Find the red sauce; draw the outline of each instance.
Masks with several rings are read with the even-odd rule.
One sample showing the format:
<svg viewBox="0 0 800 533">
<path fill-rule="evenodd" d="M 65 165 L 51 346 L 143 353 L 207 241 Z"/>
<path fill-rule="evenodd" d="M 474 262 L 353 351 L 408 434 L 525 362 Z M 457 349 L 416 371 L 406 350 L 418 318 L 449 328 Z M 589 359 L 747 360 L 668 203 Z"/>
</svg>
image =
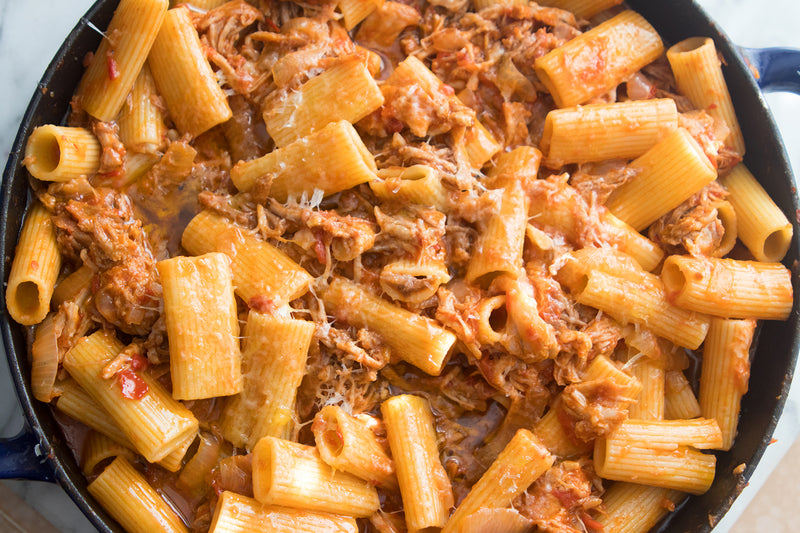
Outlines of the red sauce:
<svg viewBox="0 0 800 533">
<path fill-rule="evenodd" d="M 119 72 L 117 63 L 113 55 L 113 52 L 110 52 L 107 57 L 107 65 L 108 76 L 111 81 L 116 80 L 119 76 Z"/>
<path fill-rule="evenodd" d="M 138 400 L 145 396 L 149 389 L 147 383 L 135 372 L 131 369 L 126 368 L 117 373 L 117 378 L 123 397 L 133 400 Z"/>
<path fill-rule="evenodd" d="M 146 357 L 138 353 L 131 356 L 130 367 L 134 372 L 138 372 L 144 370 L 149 366 L 149 362 Z"/>
</svg>

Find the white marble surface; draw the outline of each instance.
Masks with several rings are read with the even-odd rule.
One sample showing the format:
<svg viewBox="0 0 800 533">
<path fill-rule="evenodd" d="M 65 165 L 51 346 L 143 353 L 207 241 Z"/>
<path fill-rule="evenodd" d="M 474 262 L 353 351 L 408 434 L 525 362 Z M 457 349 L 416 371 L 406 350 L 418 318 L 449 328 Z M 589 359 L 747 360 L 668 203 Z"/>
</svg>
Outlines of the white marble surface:
<svg viewBox="0 0 800 533">
<path fill-rule="evenodd" d="M 18 125 L 28 101 L 42 73 L 62 41 L 80 17 L 92 4 L 92 0 L 0 0 L 0 85 L 0 90 L 4 103 L 0 108 L 0 162 L 6 160 Z M 755 47 L 776 46 L 800 47 L 800 36 L 797 32 L 797 23 L 800 19 L 800 3 L 795 0 L 698 0 L 738 44 Z M 776 433 L 777 443 L 771 446 L 747 488 L 727 517 L 719 524 L 716 531 L 727 531 L 789 448 L 800 430 L 800 386 L 795 386 L 782 421 Z M 63 532 L 92 532 L 92 527 L 58 486 L 44 483 L 16 481 L 5 481 L 7 485 L 20 494 Z M 800 96 L 778 94 L 767 97 L 775 115 L 796 172 L 800 176 Z M 0 362 L 0 436 L 14 435 L 22 425 L 22 419 L 3 356 Z M 797 499 L 797 488 L 790 488 L 785 497 Z"/>
</svg>

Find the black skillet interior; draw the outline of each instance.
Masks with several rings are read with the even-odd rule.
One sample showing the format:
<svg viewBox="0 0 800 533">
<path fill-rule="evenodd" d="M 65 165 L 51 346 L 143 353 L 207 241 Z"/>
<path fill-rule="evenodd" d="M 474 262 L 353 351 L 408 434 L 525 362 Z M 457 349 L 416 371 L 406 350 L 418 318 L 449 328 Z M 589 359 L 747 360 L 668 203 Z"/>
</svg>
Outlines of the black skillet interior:
<svg viewBox="0 0 800 533">
<path fill-rule="evenodd" d="M 711 490 L 703 496 L 692 498 L 658 531 L 706 532 L 725 513 L 746 482 L 769 443 L 788 391 L 798 351 L 798 309 L 797 299 L 789 322 L 766 322 L 761 330 L 758 348 L 754 356 L 749 392 L 743 400 L 739 435 L 732 451 L 718 454 L 717 475 Z M 686 37 L 702 35 L 712 37 L 726 60 L 725 74 L 746 139 L 748 148 L 745 162 L 792 221 L 796 221 L 798 210 L 796 193 L 785 153 L 774 123 L 752 77 L 730 42 L 692 0 L 629 0 L 630 5 L 644 15 L 660 32 L 666 43 L 674 43 Z M 82 62 L 84 55 L 97 47 L 101 35 L 82 20 L 70 35 L 45 73 L 25 115 L 4 174 L 2 211 L 0 215 L 0 236 L 4 257 L 1 274 L 6 281 L 27 199 L 27 175 L 21 165 L 25 139 L 35 126 L 48 123 L 59 123 L 67 112 L 70 99 L 83 71 Z M 32 399 L 24 329 L 10 322 L 3 309 L 2 327 L 11 370 L 23 408 L 36 437 L 54 469 L 55 477 L 101 532 L 121 532 L 119 526 L 94 504 L 86 491 L 86 484 L 48 407 Z M 117 2 L 112 0 L 99 0 L 85 16 L 98 28 L 106 28 Z M 800 233 L 795 223 L 795 239 L 784 264 L 794 266 L 798 258 L 797 237 Z M 743 477 L 734 475 L 732 470 L 742 463 L 746 464 Z"/>
</svg>

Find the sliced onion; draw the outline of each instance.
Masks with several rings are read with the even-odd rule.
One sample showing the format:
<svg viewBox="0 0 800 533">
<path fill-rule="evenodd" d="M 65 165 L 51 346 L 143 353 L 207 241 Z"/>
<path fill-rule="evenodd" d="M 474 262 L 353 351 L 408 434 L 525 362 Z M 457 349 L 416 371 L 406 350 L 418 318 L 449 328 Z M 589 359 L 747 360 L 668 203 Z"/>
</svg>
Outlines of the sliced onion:
<svg viewBox="0 0 800 533">
<path fill-rule="evenodd" d="M 193 497 L 198 498 L 202 497 L 207 489 L 207 477 L 209 477 L 212 470 L 218 463 L 220 454 L 220 442 L 216 437 L 208 433 L 201 433 L 198 448 L 192 459 L 188 461 L 182 470 L 177 482 L 178 488 L 189 492 Z"/>
<path fill-rule="evenodd" d="M 50 402 L 56 395 L 54 386 L 59 367 L 59 350 L 53 316 L 51 313 L 36 329 L 35 338 L 32 347 L 32 363 L 31 374 L 33 395 L 37 399 L 44 402 Z"/>
<path fill-rule="evenodd" d="M 253 497 L 252 476 L 252 454 L 246 455 L 234 455 L 221 460 L 215 474 L 214 487 L 220 493 L 226 490 L 235 492 L 244 496 Z"/>
</svg>

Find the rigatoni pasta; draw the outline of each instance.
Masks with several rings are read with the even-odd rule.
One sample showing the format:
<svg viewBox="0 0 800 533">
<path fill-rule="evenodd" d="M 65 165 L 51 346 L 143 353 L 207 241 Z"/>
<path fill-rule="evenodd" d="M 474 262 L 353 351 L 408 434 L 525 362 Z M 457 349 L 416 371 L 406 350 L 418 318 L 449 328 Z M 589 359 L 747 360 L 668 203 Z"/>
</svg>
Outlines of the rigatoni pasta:
<svg viewBox="0 0 800 533">
<path fill-rule="evenodd" d="M 594 463 L 599 475 L 606 479 L 636 483 L 671 489 L 692 494 L 702 494 L 709 489 L 714 479 L 716 459 L 714 455 L 703 453 L 689 446 L 678 446 L 668 449 L 664 449 L 652 446 L 648 443 L 627 439 L 623 433 L 616 433 L 606 439 L 600 439 L 595 443 Z"/>
<path fill-rule="evenodd" d="M 488 282 L 494 277 L 501 274 L 517 275 L 521 269 L 523 245 L 527 221 L 528 205 L 527 198 L 522 184 L 518 181 L 512 181 L 504 187 L 499 210 L 496 216 L 490 218 L 476 245 L 475 252 L 470 261 L 465 278 L 470 282 Z"/>
<path fill-rule="evenodd" d="M 61 255 L 56 242 L 56 236 L 50 216 L 46 209 L 38 204 L 34 204 L 26 215 L 6 289 L 6 306 L 12 318 L 19 323 L 25 325 L 34 325 L 45 319 L 50 307 L 50 302 L 61 265 Z"/>
<path fill-rule="evenodd" d="M 599 25 L 535 61 L 537 75 L 547 88 L 560 108 L 582 104 L 612 89 L 628 76 L 659 57 L 664 52 L 663 44 L 658 34 L 643 17 L 632 11 L 627 10 Z M 595 68 L 600 57 L 606 58 L 603 68 Z"/>
<path fill-rule="evenodd" d="M 254 499 L 226 490 L 220 497 L 219 503 L 216 507 L 209 531 L 215 533 L 242 533 L 261 530 L 265 524 L 269 524 L 270 530 L 279 533 L 316 533 L 320 531 L 332 531 L 344 533 L 354 533 L 358 531 L 355 518 L 338 515 L 311 512 L 292 508 L 273 506 L 264 506 Z"/>
<path fill-rule="evenodd" d="M 552 110 L 546 117 L 542 141 L 542 149 L 546 156 L 545 163 L 558 168 L 567 163 L 581 163 L 614 159 L 632 159 L 642 155 L 678 126 L 678 112 L 673 100 L 668 98 L 608 104 L 597 104 Z"/>
<path fill-rule="evenodd" d="M 431 320 L 411 313 L 365 291 L 361 287 L 343 279 L 336 279 L 322 295 L 325 303 L 333 314 L 346 323 L 375 330 L 380 334 L 392 350 L 400 357 L 431 375 L 438 375 L 441 371 L 444 361 L 456 339 L 454 335 Z"/>
<path fill-rule="evenodd" d="M 124 383 L 118 383 L 116 379 L 103 379 L 102 370 L 123 350 L 123 345 L 111 334 L 99 331 L 83 338 L 65 356 L 64 365 L 72 378 L 107 412 L 140 454 L 151 462 L 158 462 L 183 446 L 198 431 L 198 421 L 189 410 L 173 398 L 156 380 L 145 374 L 137 374 L 135 378 L 127 378 L 136 383 L 134 391 L 128 391 L 123 388 Z"/>
<path fill-rule="evenodd" d="M 354 123 L 380 107 L 385 100 L 377 84 L 370 74 L 363 60 L 355 55 L 306 82 L 295 92 L 290 93 L 286 100 L 275 110 L 265 114 L 264 119 L 267 129 L 277 146 L 285 146 L 322 128 L 329 123 L 344 120 Z M 348 94 L 341 94 L 342 86 L 347 86 Z"/>
<path fill-rule="evenodd" d="M 45 125 L 36 128 L 27 141 L 24 164 L 30 173 L 36 178 L 43 181 L 65 181 L 82 176 L 89 176 L 97 172 L 100 166 L 101 148 L 100 144 L 93 133 L 84 128 Z"/>
<path fill-rule="evenodd" d="M 791 243 L 793 232 L 791 224 L 744 164 L 739 164 L 720 180 L 729 193 L 728 201 L 733 205 L 737 218 L 738 236 L 758 261 L 769 262 L 782 261 Z"/>
<path fill-rule="evenodd" d="M 576 17 L 589 18 L 605 10 L 622 3 L 621 0 L 544 0 L 541 5 L 553 6 L 573 12 Z"/>
<path fill-rule="evenodd" d="M 136 152 L 145 153 L 154 153 L 160 149 L 164 143 L 166 132 L 166 127 L 164 123 L 163 110 L 159 108 L 155 100 L 158 94 L 153 77 L 148 64 L 144 64 L 130 92 L 130 96 L 124 104 L 118 120 L 120 139 L 125 146 Z"/>
<path fill-rule="evenodd" d="M 239 328 L 236 312 L 230 259 L 224 254 L 216 252 L 195 257 L 174 258 L 159 262 L 157 266 L 164 290 L 164 298 L 166 329 L 170 346 L 170 369 L 172 380 L 173 396 L 178 399 L 198 399 L 237 394 L 242 387 L 241 354 L 238 341 Z"/>
<path fill-rule="evenodd" d="M 728 450 L 732 446 L 736 433 L 741 399 L 748 389 L 750 369 L 750 349 L 756 325 L 754 319 L 740 320 L 714 318 L 711 322 L 708 340 L 705 347 L 700 379 L 699 400 L 701 412 L 707 418 L 714 419 L 720 427 L 722 439 L 719 449 Z"/>
<path fill-rule="evenodd" d="M 623 324 L 634 323 L 647 326 L 657 335 L 665 338 L 678 345 L 694 349 L 700 346 L 708 330 L 709 318 L 695 309 L 688 310 L 672 304 L 665 285 L 657 275 L 645 271 L 630 257 L 610 249 L 597 249 L 583 248 L 567 260 L 559 273 L 559 280 L 571 289 L 577 301 L 602 310 Z"/>
<path fill-rule="evenodd" d="M 650 420 L 660 420 L 664 419 L 665 401 L 665 370 L 658 362 L 654 362 L 643 356 L 640 360 L 633 362 L 632 358 L 628 361 L 633 363 L 630 369 L 631 374 L 642 384 L 642 389 L 637 400 L 629 408 L 629 415 L 631 419 Z"/>
<path fill-rule="evenodd" d="M 381 404 L 381 411 L 386 424 L 389 444 L 396 464 L 398 481 L 405 509 L 405 520 L 409 529 L 415 531 L 431 528 L 440 528 L 448 522 L 450 508 L 453 504 L 453 497 L 446 473 L 439 460 L 439 454 L 433 422 L 433 417 L 428 404 L 424 398 L 411 395 L 397 395 Z"/>
<path fill-rule="evenodd" d="M 316 445 L 322 459 L 333 468 L 347 472 L 380 486 L 397 487 L 394 463 L 370 426 L 370 422 L 349 415 L 338 406 L 330 405 L 320 410 L 316 415 L 311 429 L 314 434 Z M 373 418 L 372 423 L 378 423 Z"/>
<path fill-rule="evenodd" d="M 125 458 L 128 462 L 135 461 L 135 453 L 130 449 L 120 444 L 101 433 L 90 431 L 84 443 L 82 462 L 82 466 L 84 474 L 91 475 L 99 464 L 108 459 L 120 456 Z"/>
<path fill-rule="evenodd" d="M 467 496 L 458 506 L 442 532 L 458 531 L 469 515 L 485 507 L 505 507 L 529 486 L 553 464 L 554 458 L 534 435 L 524 429 L 520 429 Z"/>
<path fill-rule="evenodd" d="M 669 298 L 682 308 L 727 318 L 748 318 L 785 320 L 791 311 L 793 300 L 790 272 L 783 264 L 711 258 L 697 259 L 686 256 L 671 256 L 665 262 L 662 271 L 662 279 Z"/>
<path fill-rule="evenodd" d="M 290 258 L 267 242 L 259 240 L 253 235 L 224 218 L 217 215 L 210 211 L 202 211 L 191 220 L 184 230 L 180 243 L 193 255 L 203 255 L 218 251 L 229 256 L 235 292 L 253 308 L 262 312 L 277 308 L 302 295 L 307 291 L 311 278 L 307 272 Z"/>
<path fill-rule="evenodd" d="M 89 493 L 103 505 L 117 521 L 131 533 L 148 533 L 155 530 L 169 532 L 188 532 L 180 518 L 147 481 L 124 457 L 119 456 L 88 486 Z"/>
<path fill-rule="evenodd" d="M 504 524 L 507 529 L 643 531 L 667 514 L 686 493 L 699 494 L 730 473 L 718 471 L 713 450 L 732 447 L 757 318 L 784 318 L 794 301 L 788 268 L 777 264 L 793 238 L 790 222 L 741 164 L 722 119 L 705 105 L 687 111 L 687 96 L 666 66 L 661 39 L 642 17 L 611 0 L 552 0 L 553 8 L 515 0 L 453 1 L 278 2 L 195 2 L 169 10 L 144 67 L 140 65 L 119 113 L 101 120 L 77 98 L 65 123 L 34 130 L 27 159 L 38 223 L 26 223 L 16 260 L 48 275 L 38 308 L 43 319 L 33 330 L 31 372 L 33 394 L 73 421 L 92 486 L 116 485 L 96 496 L 125 529 L 160 529 L 162 503 L 180 513 L 178 526 L 204 531 L 483 531 Z M 29 225 L 46 234 L 48 253 L 29 261 L 24 244 Z M 703 350 L 703 363 L 697 369 L 690 350 Z M 121 42 L 112 30 L 103 42 Z"/>
<path fill-rule="evenodd" d="M 371 0 L 367 1 L 357 0 L 339 0 L 338 6 L 344 18 L 344 26 L 349 32 L 373 11 L 384 4 L 384 0 Z"/>
<path fill-rule="evenodd" d="M 120 2 L 101 42 L 80 82 L 77 92 L 81 107 L 100 121 L 110 121 L 116 117 L 135 81 L 161 28 L 168 6 L 168 0 L 125 0 Z"/>
<path fill-rule="evenodd" d="M 153 44 L 153 48 L 149 56 L 149 64 L 157 86 L 166 103 L 172 119 L 180 131 L 195 137 L 230 118 L 232 113 L 224 93 L 217 83 L 216 78 L 204 53 L 187 8 L 180 6 L 169 10 Z"/>
<path fill-rule="evenodd" d="M 137 446 L 130 440 L 126 433 L 109 413 L 72 379 L 62 381 L 59 385 L 60 393 L 55 403 L 55 407 L 60 411 L 96 432 L 105 436 L 127 449 L 136 450 Z M 193 443 L 196 436 L 194 432 L 189 432 L 182 443 L 178 443 L 170 453 L 158 462 L 162 467 L 171 472 L 178 472 L 183 465 L 182 461 L 188 449 Z"/>
<path fill-rule="evenodd" d="M 666 55 L 676 79 L 677 85 L 681 92 L 686 95 L 697 108 L 707 110 L 709 114 L 724 121 L 730 131 L 726 144 L 742 155 L 746 152 L 742 133 L 721 68 L 721 63 L 713 39 L 694 37 L 682 41 L 669 48 Z"/>
<path fill-rule="evenodd" d="M 380 503 L 374 487 L 366 481 L 344 472 L 338 472 L 322 461 L 316 448 L 302 445 L 273 437 L 263 437 L 255 446 L 253 452 L 253 491 L 256 499 L 264 504 L 288 507 L 355 517 L 366 517 L 378 510 Z"/>
<path fill-rule="evenodd" d="M 664 410 L 666 419 L 689 419 L 701 416 L 702 412 L 697 398 L 689 382 L 681 370 L 667 370 L 665 377 L 665 403 Z"/>
<path fill-rule="evenodd" d="M 613 214 L 639 231 L 645 228 L 661 216 L 673 209 L 716 178 L 716 171 L 698 143 L 684 128 L 677 128 L 644 154 L 632 162 L 631 166 L 640 171 L 634 179 L 615 190 L 605 205 Z"/>
<path fill-rule="evenodd" d="M 376 168 L 372 154 L 367 150 L 358 134 L 349 122 L 341 119 L 322 128 L 277 150 L 271 152 L 258 159 L 237 163 L 231 171 L 231 178 L 238 189 L 244 191 L 251 190 L 260 176 L 272 175 L 270 194 L 283 202 L 290 196 L 299 199 L 304 193 L 309 199 L 317 188 L 322 191 L 326 196 L 375 179 Z"/>
<path fill-rule="evenodd" d="M 440 209 L 444 208 L 446 192 L 437 171 L 432 167 L 425 165 L 415 165 L 408 167 L 389 167 L 378 170 L 377 175 L 379 179 L 369 182 L 369 187 L 376 196 L 387 201 L 393 200 L 425 205 L 432 205 Z"/>
<path fill-rule="evenodd" d="M 604 502 L 606 506 L 606 513 L 598 517 L 598 521 L 608 533 L 644 533 L 648 531 L 670 512 L 666 501 L 674 505 L 681 501 L 684 497 L 683 493 L 674 490 L 632 483 L 616 482 L 605 493 Z"/>
<path fill-rule="evenodd" d="M 269 436 L 286 438 L 293 433 L 292 409 L 295 402 L 296 392 L 305 373 L 307 355 L 314 331 L 314 325 L 306 321 L 266 315 L 250 311 L 243 333 L 242 366 L 243 383 L 241 393 L 230 399 L 222 415 L 221 433 L 233 444 L 251 450 L 262 437 Z"/>
</svg>

